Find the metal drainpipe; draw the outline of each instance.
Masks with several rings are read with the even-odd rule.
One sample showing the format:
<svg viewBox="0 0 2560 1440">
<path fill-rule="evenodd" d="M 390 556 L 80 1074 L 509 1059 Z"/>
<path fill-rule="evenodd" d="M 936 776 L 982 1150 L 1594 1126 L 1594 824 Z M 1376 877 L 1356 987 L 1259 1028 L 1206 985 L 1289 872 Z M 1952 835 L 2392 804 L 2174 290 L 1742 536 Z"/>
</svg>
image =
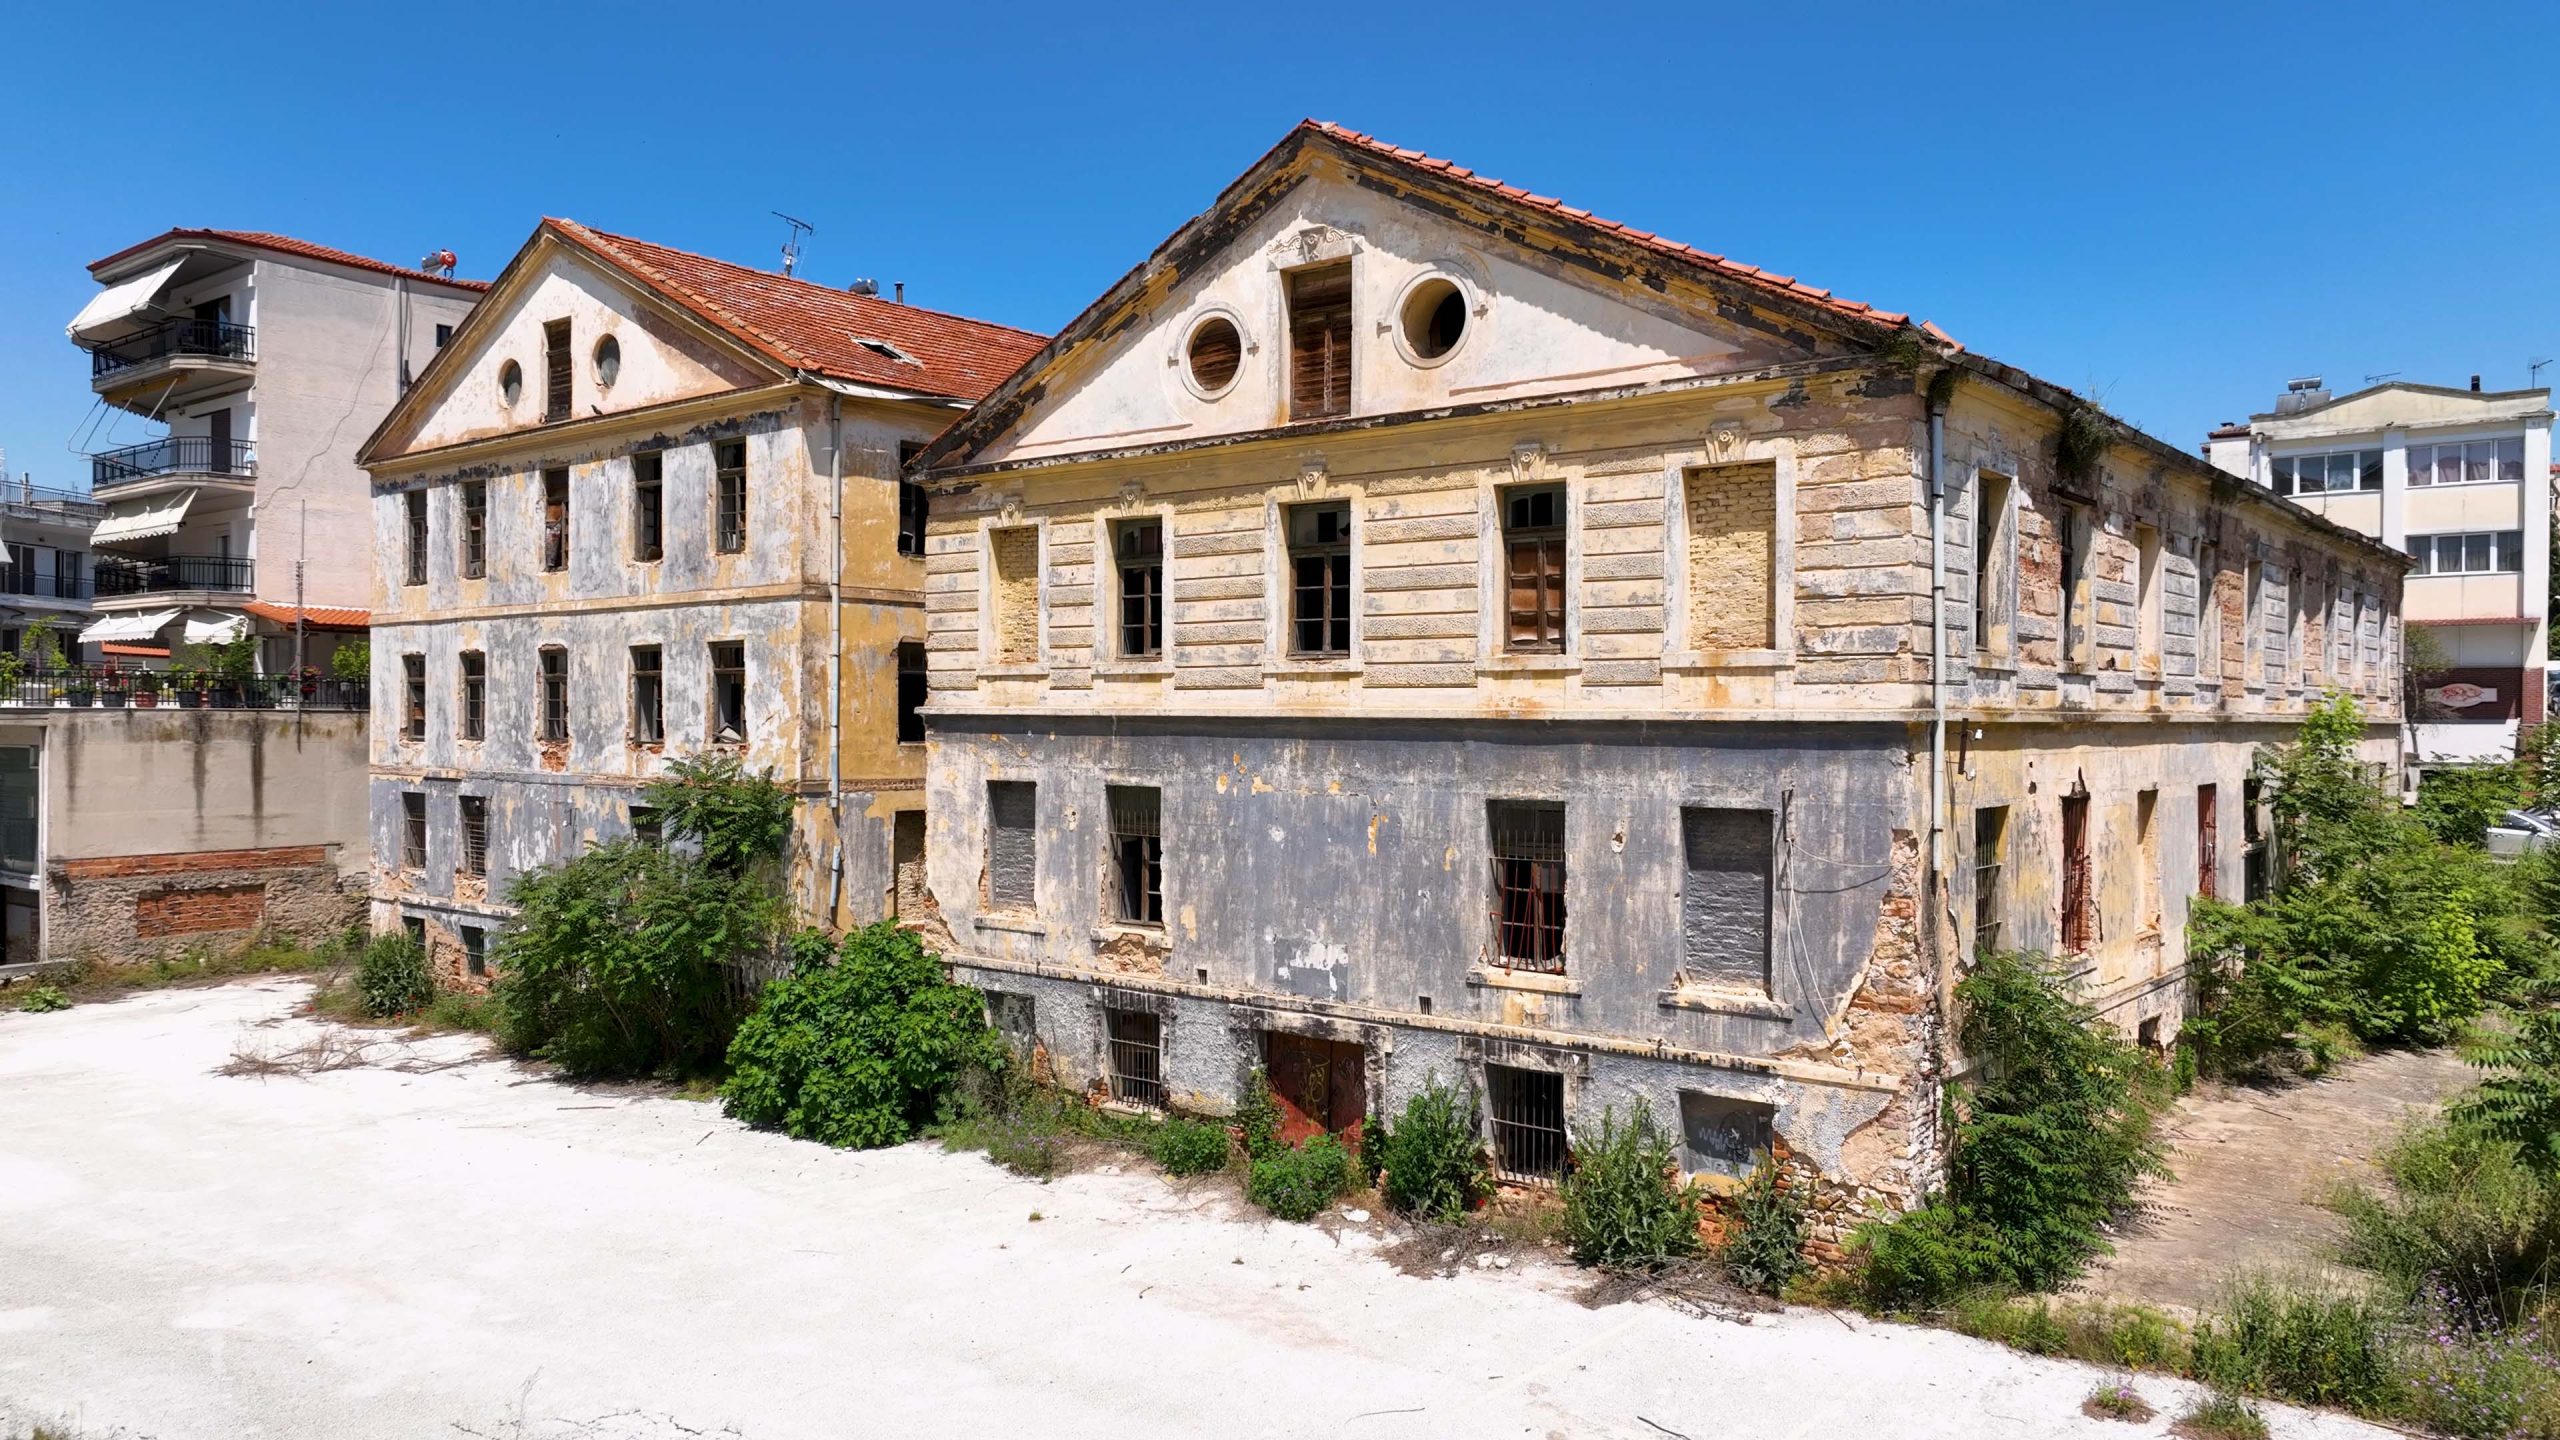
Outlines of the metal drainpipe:
<svg viewBox="0 0 2560 1440">
<path fill-rule="evenodd" d="M 842 395 L 831 397 L 830 492 L 831 561 L 829 579 L 830 658 L 828 700 L 829 726 L 828 762 L 829 800 L 833 834 L 828 899 L 823 922 L 832 925 L 841 903 L 844 874 L 844 817 L 841 782 L 843 640 L 841 622 L 841 593 L 844 552 L 842 500 L 843 450 Z"/>
<path fill-rule="evenodd" d="M 1947 751 L 1947 685 L 1945 527 L 1946 520 L 1943 467 L 1946 402 L 1933 380 L 1928 405 L 1928 478 L 1931 534 L 1932 728 L 1929 795 L 1931 838 L 1930 865 L 1933 881 L 1942 887 L 1945 881 L 1946 815 L 1948 804 L 1946 767 Z"/>
</svg>

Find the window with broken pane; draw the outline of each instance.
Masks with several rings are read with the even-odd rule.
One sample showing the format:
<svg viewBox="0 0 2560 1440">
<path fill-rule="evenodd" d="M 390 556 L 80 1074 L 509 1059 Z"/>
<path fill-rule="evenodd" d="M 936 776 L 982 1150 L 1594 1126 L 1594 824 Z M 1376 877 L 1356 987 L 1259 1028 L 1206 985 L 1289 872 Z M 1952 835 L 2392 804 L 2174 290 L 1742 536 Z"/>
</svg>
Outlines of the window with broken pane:
<svg viewBox="0 0 2560 1440">
<path fill-rule="evenodd" d="M 567 569 L 569 549 L 569 490 L 568 471 L 564 468 L 553 468 L 542 471 L 543 512 L 542 517 L 542 569 L 554 572 Z"/>
<path fill-rule="evenodd" d="M 1163 924 L 1161 875 L 1162 855 L 1160 790 L 1154 787 L 1106 786 L 1113 860 L 1114 917 L 1124 923 L 1154 926 Z"/>
<path fill-rule="evenodd" d="M 744 439 L 718 441 L 714 446 L 716 511 L 715 522 L 716 549 L 722 553 L 738 553 L 745 549 L 747 518 L 747 447 Z"/>
<path fill-rule="evenodd" d="M 1561 802 L 1496 801 L 1489 805 L 1496 963 L 1503 967 L 1561 974 L 1565 967 L 1566 880 L 1565 809 Z"/>
<path fill-rule="evenodd" d="M 713 712 L 712 719 L 712 738 L 717 744 L 742 744 L 748 737 L 747 694 L 745 648 L 742 641 L 712 642 L 709 648 Z"/>
<path fill-rule="evenodd" d="M 457 865 L 460 874 L 477 877 L 485 876 L 488 844 L 488 802 L 485 797 L 466 795 L 458 798 L 460 841 Z"/>
<path fill-rule="evenodd" d="M 631 736 L 634 741 L 645 744 L 661 743 L 664 738 L 664 686 L 661 649 L 657 645 L 630 647 L 631 694 Z"/>
<path fill-rule="evenodd" d="M 569 737 L 568 699 L 568 664 L 565 650 L 559 647 L 544 647 L 539 651 L 540 707 L 538 736 L 544 742 L 566 742 Z"/>
</svg>

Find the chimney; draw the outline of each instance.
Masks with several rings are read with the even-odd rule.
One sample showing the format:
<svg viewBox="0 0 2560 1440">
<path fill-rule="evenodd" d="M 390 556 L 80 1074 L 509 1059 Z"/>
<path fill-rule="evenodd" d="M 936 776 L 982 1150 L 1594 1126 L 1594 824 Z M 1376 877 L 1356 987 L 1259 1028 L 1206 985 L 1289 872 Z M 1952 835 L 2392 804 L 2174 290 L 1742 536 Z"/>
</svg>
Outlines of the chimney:
<svg viewBox="0 0 2560 1440">
<path fill-rule="evenodd" d="M 2470 376 L 2470 392 L 2479 393 L 2482 388 L 2482 377 L 2476 373 Z"/>
<path fill-rule="evenodd" d="M 895 303 L 904 304 L 904 281 L 894 282 L 894 297 Z"/>
</svg>

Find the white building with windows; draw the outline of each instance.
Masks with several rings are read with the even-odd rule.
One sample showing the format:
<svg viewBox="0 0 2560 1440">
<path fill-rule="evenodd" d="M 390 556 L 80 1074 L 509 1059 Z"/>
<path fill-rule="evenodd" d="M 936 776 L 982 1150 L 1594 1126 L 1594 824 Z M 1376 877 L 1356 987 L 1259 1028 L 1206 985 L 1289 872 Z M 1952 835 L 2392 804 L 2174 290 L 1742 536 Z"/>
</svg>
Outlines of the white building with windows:
<svg viewBox="0 0 2560 1440">
<path fill-rule="evenodd" d="M 2414 767 L 2504 758 L 2513 754 L 2519 728 L 2544 720 L 2550 553 L 2552 405 L 2547 389 L 2483 392 L 2476 376 L 2468 390 L 2394 381 L 2336 398 L 2316 378 L 2293 381 L 2273 411 L 2211 431 L 2203 451 L 2214 464 L 2414 556 L 2403 599 L 2407 625 L 2430 633 L 2437 659 L 2431 667 L 2410 666 L 2423 687 L 2411 728 Z"/>
</svg>

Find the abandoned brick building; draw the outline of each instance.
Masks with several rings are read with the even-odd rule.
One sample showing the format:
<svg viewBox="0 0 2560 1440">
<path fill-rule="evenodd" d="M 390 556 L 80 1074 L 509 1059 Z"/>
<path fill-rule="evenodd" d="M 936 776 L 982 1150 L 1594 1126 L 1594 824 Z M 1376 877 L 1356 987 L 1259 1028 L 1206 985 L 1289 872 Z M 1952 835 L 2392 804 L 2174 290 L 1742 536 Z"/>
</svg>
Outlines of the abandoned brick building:
<svg viewBox="0 0 2560 1440">
<path fill-rule="evenodd" d="M 601 841 L 651 830 L 638 791 L 677 756 L 733 753 L 798 794 L 790 883 L 799 914 L 811 923 L 856 924 L 896 912 L 899 874 L 921 894 L 923 493 L 901 479 L 901 461 L 1039 347 L 1040 336 L 701 257 L 546 219 L 366 444 L 381 565 L 374 605 L 371 803 L 376 929 L 408 925 L 458 980 L 483 976 L 511 878 Z"/>
<path fill-rule="evenodd" d="M 1775 1143 L 1850 1200 L 1908 1201 L 1936 1177 L 1945 995 L 1974 946 L 2066 951 L 2083 993 L 2127 1032 L 2166 1042 L 2181 1014 L 2189 897 L 2242 888 L 2256 825 L 2249 762 L 2331 688 L 2367 704 L 2371 760 L 2393 759 L 2402 557 L 1900 316 L 1635 230 L 1440 161 L 1313 121 L 1299 127 L 926 450 L 927 866 L 957 972 L 1066 1079 L 1136 1103 L 1225 1108 L 1264 1065 L 1300 1130 L 1393 1110 L 1430 1075 L 1476 1083 L 1500 1171 L 1527 1180 L 1557 1174 L 1570 1136 L 1635 1100 L 1677 1124 L 1692 1173 L 1735 1176 Z"/>
</svg>

